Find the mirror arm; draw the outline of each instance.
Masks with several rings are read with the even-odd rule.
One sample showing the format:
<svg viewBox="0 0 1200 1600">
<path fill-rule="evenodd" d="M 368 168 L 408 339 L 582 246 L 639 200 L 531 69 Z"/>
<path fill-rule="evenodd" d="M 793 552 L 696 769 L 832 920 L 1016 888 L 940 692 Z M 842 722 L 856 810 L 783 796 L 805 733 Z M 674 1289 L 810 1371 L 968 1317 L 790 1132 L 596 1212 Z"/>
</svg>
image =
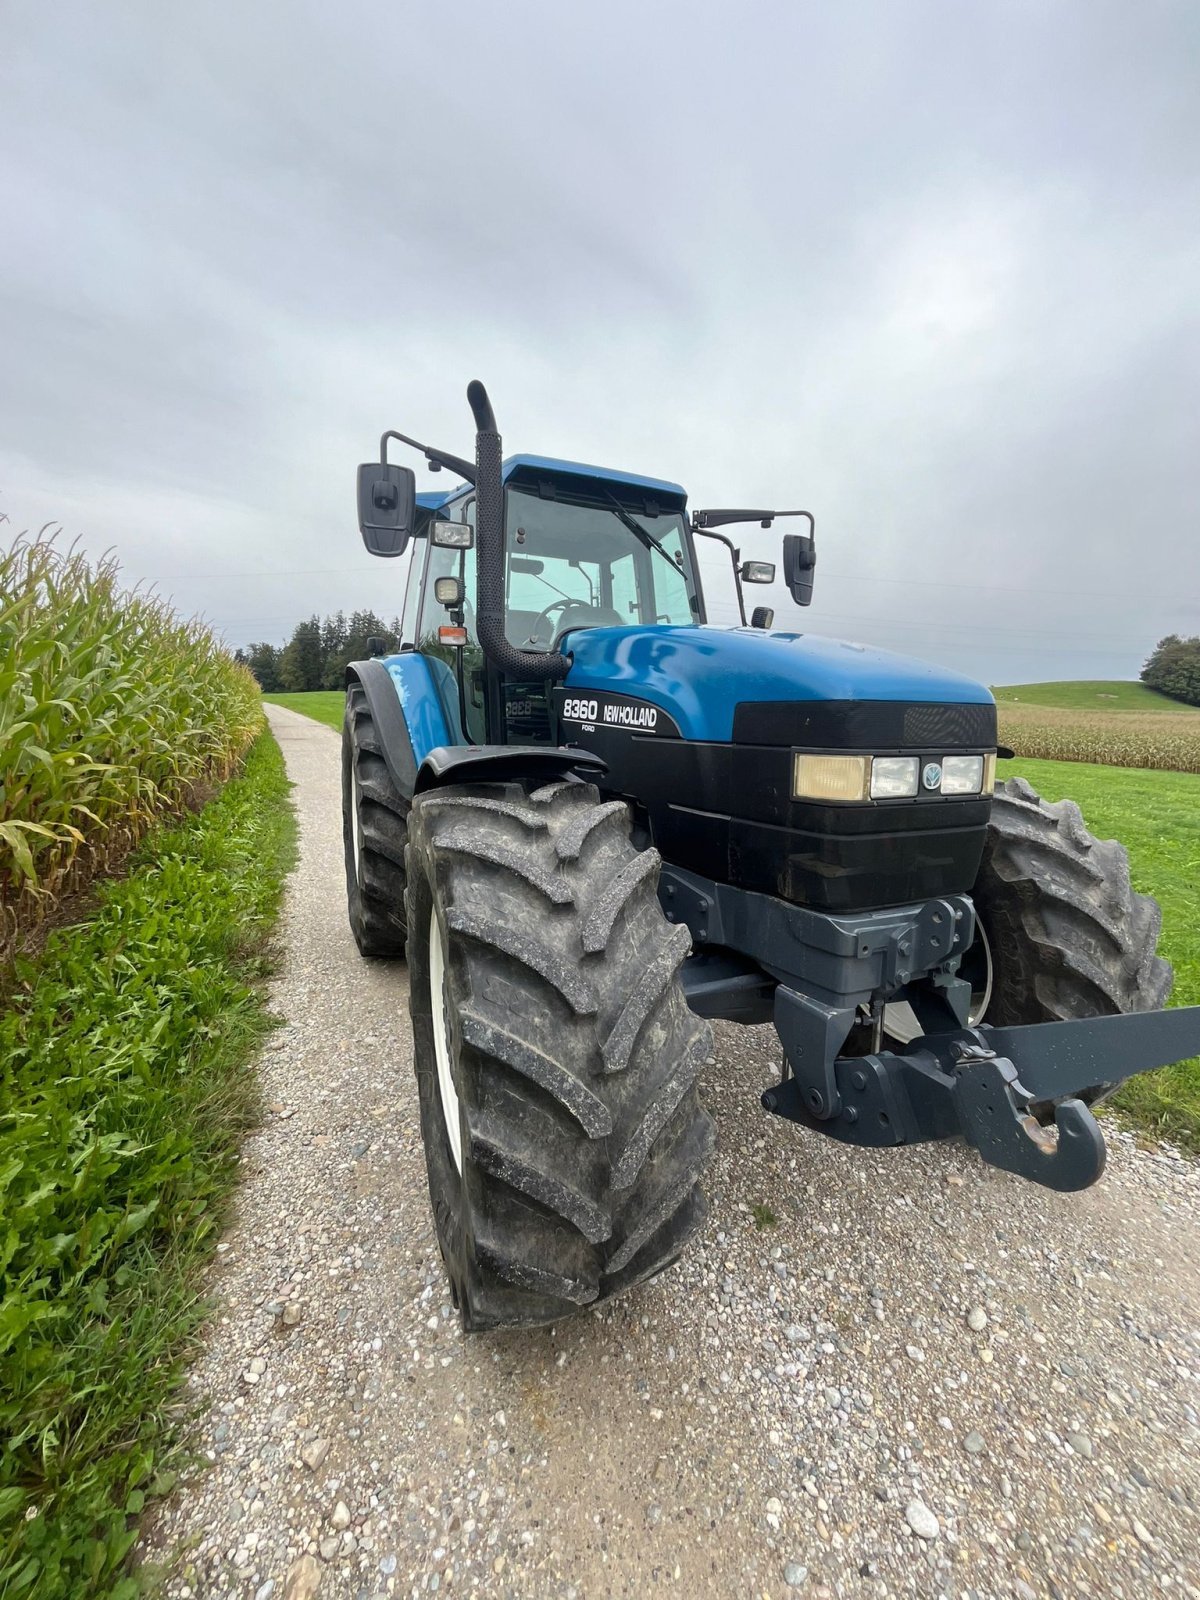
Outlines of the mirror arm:
<svg viewBox="0 0 1200 1600">
<path fill-rule="evenodd" d="M 726 546 L 731 556 L 740 616 L 742 625 L 747 626 L 739 569 L 741 553 L 729 537 L 710 528 L 700 525 L 693 517 L 692 532 L 717 540 Z"/>
<path fill-rule="evenodd" d="M 438 467 L 445 467 L 457 473 L 474 486 L 476 469 L 473 463 L 454 455 L 426 445 L 395 430 L 388 430 L 381 435 L 380 444 L 380 463 L 387 463 L 387 441 L 392 438 L 422 452 L 429 463 Z"/>
<path fill-rule="evenodd" d="M 782 511 L 743 509 L 701 509 L 693 513 L 693 531 L 706 533 L 716 527 L 742 522 L 758 522 L 764 527 L 769 527 L 776 518 L 798 516 L 807 518 L 810 525 L 810 537 L 815 533 L 815 523 L 811 513 L 804 510 L 786 510 Z"/>
</svg>

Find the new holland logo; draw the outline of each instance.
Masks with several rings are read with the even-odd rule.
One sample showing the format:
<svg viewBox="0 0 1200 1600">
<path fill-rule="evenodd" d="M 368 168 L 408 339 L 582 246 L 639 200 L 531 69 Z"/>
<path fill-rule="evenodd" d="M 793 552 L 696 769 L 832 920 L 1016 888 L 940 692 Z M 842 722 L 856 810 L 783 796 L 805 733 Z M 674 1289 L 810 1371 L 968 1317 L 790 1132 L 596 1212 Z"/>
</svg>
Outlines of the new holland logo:
<svg viewBox="0 0 1200 1600">
<path fill-rule="evenodd" d="M 939 789 L 942 781 L 942 768 L 939 763 L 931 762 L 925 765 L 922 774 L 922 782 L 925 789 L 933 791 Z"/>
</svg>

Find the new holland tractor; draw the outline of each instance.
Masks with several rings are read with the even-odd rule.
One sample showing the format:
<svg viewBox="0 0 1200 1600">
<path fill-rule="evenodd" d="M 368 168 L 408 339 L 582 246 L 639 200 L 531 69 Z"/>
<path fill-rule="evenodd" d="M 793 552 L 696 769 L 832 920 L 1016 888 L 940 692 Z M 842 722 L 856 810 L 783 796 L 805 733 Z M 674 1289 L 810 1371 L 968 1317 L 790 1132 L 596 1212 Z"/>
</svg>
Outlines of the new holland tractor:
<svg viewBox="0 0 1200 1600">
<path fill-rule="evenodd" d="M 713 1052 L 709 1018 L 775 1026 L 782 1046 L 782 1080 L 761 1096 L 766 1112 L 850 1144 L 878 1147 L 960 1136 L 992 1164 L 1059 1190 L 1083 1189 L 1101 1175 L 1106 1147 L 1091 1108 L 1131 1073 L 1183 1059 L 1200 1050 L 1200 1008 L 1164 1010 L 1173 975 L 1156 953 L 1160 909 L 1133 890 L 1123 847 L 1090 836 L 1074 803 L 1047 804 L 1020 778 L 996 784 L 997 724 L 992 694 L 970 678 L 871 648 L 773 627 L 765 607 L 739 628 L 708 625 L 694 547 L 701 536 L 727 546 L 739 588 L 773 580 L 772 563 L 744 561 L 723 526 L 799 519 L 782 541 L 783 579 L 798 605 L 810 603 L 815 569 L 814 521 L 806 511 L 691 510 L 679 484 L 541 456 L 503 456 L 491 404 L 478 382 L 467 390 L 477 429 L 473 462 L 389 431 L 358 477 L 358 519 L 367 550 L 386 559 L 411 554 L 400 652 L 349 666 L 343 744 L 344 837 L 350 925 L 364 957 L 407 957 L 419 1108 L 433 1215 L 453 1298 L 467 1330 L 545 1324 L 657 1275 L 678 1257 L 706 1214 L 701 1184 L 715 1138 L 697 1083 Z M 387 460 L 394 440 L 462 480 L 446 493 L 416 493 L 414 471 Z"/>
</svg>

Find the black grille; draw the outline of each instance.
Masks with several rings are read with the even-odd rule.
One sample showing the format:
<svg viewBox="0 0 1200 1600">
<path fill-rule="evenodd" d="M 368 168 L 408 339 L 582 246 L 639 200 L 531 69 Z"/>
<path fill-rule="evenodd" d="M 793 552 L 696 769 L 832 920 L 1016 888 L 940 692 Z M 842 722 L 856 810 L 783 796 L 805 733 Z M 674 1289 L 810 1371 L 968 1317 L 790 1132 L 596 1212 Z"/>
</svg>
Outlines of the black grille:
<svg viewBox="0 0 1200 1600">
<path fill-rule="evenodd" d="M 942 704 L 938 705 L 909 705 L 904 712 L 902 744 L 923 750 L 942 747 L 994 745 L 996 738 L 996 715 L 994 705 Z"/>
<path fill-rule="evenodd" d="M 994 704 L 920 704 L 898 701 L 839 700 L 835 701 L 751 702 L 736 706 L 732 732 L 734 743 L 824 749 L 914 749 L 923 754 L 956 749 L 988 749 L 996 746 L 996 713 Z"/>
</svg>

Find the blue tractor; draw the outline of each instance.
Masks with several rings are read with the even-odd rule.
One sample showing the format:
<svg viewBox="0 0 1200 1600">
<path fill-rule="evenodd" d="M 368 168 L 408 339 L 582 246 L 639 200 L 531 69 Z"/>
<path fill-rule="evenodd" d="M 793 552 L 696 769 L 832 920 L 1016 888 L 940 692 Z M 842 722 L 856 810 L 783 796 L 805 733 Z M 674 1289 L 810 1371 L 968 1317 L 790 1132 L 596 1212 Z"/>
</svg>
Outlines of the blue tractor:
<svg viewBox="0 0 1200 1600">
<path fill-rule="evenodd" d="M 432 1208 L 452 1294 L 467 1330 L 545 1324 L 654 1276 L 677 1258 L 706 1214 L 701 1185 L 715 1133 L 696 1086 L 711 1049 L 710 1017 L 776 1025 L 783 1052 L 782 1080 L 761 1097 L 767 1112 L 848 1143 L 879 1148 L 959 1135 L 992 1164 L 1063 1191 L 1098 1179 L 1106 1148 L 1090 1108 L 1130 1073 L 1186 1058 L 1200 1047 L 1200 1008 L 1165 1011 L 1172 971 L 1156 954 L 1160 909 L 1132 890 L 1124 849 L 1091 837 L 1073 803 L 1047 804 L 1020 778 L 996 785 L 996 710 L 989 690 L 965 677 L 864 646 L 781 630 L 764 607 L 739 628 L 708 626 L 694 548 L 698 537 L 722 540 L 740 585 L 772 581 L 774 566 L 742 558 L 723 526 L 800 519 L 782 541 L 783 576 L 796 603 L 810 603 L 816 561 L 809 513 L 689 509 L 679 484 L 535 455 L 506 458 L 484 387 L 473 382 L 474 462 L 389 431 L 358 477 L 359 524 L 368 551 L 394 559 L 413 543 L 400 653 L 349 666 L 343 746 L 344 833 L 350 926 L 365 957 L 407 956 L 420 1113 Z M 416 494 L 414 471 L 387 461 L 393 439 L 463 480 L 446 494 Z"/>
</svg>

